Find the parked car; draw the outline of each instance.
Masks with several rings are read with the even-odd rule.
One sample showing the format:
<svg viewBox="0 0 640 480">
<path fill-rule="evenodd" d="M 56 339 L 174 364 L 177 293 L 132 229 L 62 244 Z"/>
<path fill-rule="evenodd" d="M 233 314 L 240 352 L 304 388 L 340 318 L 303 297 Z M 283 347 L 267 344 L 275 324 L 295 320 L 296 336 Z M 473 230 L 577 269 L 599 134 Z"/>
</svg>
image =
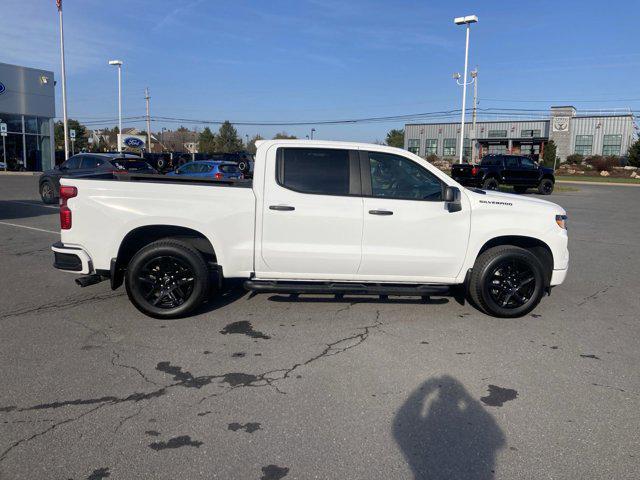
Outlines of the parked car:
<svg viewBox="0 0 640 480">
<path fill-rule="evenodd" d="M 497 190 L 500 185 L 511 185 L 516 193 L 523 193 L 529 188 L 536 188 L 541 195 L 550 195 L 554 188 L 555 178 L 553 169 L 541 166 L 528 157 L 515 155 L 485 155 L 479 165 L 465 164 L 452 164 L 451 176 L 462 185 L 482 188 L 486 190 Z"/>
<path fill-rule="evenodd" d="M 50 170 L 43 172 L 39 180 L 39 191 L 43 202 L 47 204 L 57 203 L 59 195 L 60 179 L 64 177 L 94 177 L 98 175 L 108 175 L 134 172 L 139 173 L 158 173 L 148 163 L 143 161 L 140 157 L 128 154 L 110 153 L 81 153 L 71 157 L 66 161 Z"/>
<path fill-rule="evenodd" d="M 243 174 L 245 178 L 252 178 L 255 158 L 254 155 L 245 151 L 237 151 L 239 152 L 227 153 L 216 153 L 208 155 L 209 160 L 210 159 L 231 162 L 235 163 Z"/>
<path fill-rule="evenodd" d="M 232 162 L 209 160 L 198 161 L 185 164 L 174 171 L 166 174 L 172 176 L 177 175 L 193 177 L 210 178 L 218 180 L 241 179 L 244 177 L 236 164 Z"/>
<path fill-rule="evenodd" d="M 204 178 L 186 182 L 175 176 L 112 175 L 112 179 L 62 178 L 60 193 L 61 240 L 52 246 L 56 268 L 85 275 L 75 281 L 84 287 L 110 278 L 112 290 L 124 283 L 130 300 L 142 313 L 159 318 L 173 318 L 189 314 L 222 286 L 224 278 L 245 279 L 244 287 L 255 292 L 321 293 L 430 296 L 446 294 L 451 286 L 466 290 L 474 305 L 489 314 L 501 317 L 523 316 L 535 308 L 545 293 L 566 279 L 569 259 L 565 209 L 555 204 L 539 199 L 503 193 L 467 189 L 423 159 L 407 151 L 386 146 L 344 142 L 273 140 L 257 142 L 255 179 L 224 182 Z"/>
</svg>

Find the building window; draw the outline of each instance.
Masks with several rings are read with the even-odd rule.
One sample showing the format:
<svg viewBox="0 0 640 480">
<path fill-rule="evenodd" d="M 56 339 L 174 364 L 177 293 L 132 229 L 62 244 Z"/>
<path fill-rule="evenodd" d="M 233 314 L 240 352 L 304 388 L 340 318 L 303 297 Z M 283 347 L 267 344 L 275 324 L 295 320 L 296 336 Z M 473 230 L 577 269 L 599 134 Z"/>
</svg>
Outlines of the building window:
<svg viewBox="0 0 640 480">
<path fill-rule="evenodd" d="M 488 153 L 491 154 L 506 154 L 507 152 L 507 145 L 499 144 L 492 144 L 488 145 Z"/>
<path fill-rule="evenodd" d="M 488 138 L 506 138 L 507 136 L 507 130 L 489 130 L 488 133 Z"/>
<path fill-rule="evenodd" d="M 541 129 L 533 129 L 529 130 L 521 130 L 521 137 L 523 138 L 527 138 L 540 137 L 541 133 Z"/>
<path fill-rule="evenodd" d="M 443 141 L 443 156 L 455 156 L 456 154 L 456 139 L 454 138 L 445 138 Z"/>
<path fill-rule="evenodd" d="M 419 139 L 409 139 L 408 142 L 408 151 L 417 155 L 419 154 L 419 143 L 420 143 Z"/>
<path fill-rule="evenodd" d="M 587 156 L 592 154 L 593 135 L 576 135 L 576 139 L 574 153 L 582 155 Z"/>
<path fill-rule="evenodd" d="M 471 142 L 469 138 L 465 138 L 463 142 L 463 147 L 464 145 L 463 152 L 463 158 L 468 161 L 471 157 L 472 153 L 471 148 Z"/>
<path fill-rule="evenodd" d="M 436 155 L 437 153 L 437 148 L 438 140 L 436 139 L 427 139 L 425 145 L 425 156 L 432 155 Z"/>
<path fill-rule="evenodd" d="M 611 155 L 616 156 L 620 155 L 622 135 L 604 135 L 603 145 L 603 149 L 602 154 L 607 156 Z"/>
</svg>

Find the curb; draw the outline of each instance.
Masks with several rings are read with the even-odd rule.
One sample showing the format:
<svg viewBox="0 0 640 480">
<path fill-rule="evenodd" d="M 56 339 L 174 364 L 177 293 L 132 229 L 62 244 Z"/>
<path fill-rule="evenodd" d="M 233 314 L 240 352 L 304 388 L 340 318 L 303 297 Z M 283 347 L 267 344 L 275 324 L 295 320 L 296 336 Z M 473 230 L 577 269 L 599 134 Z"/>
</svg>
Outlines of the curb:
<svg viewBox="0 0 640 480">
<path fill-rule="evenodd" d="M 604 182 L 579 181 L 569 180 L 556 180 L 556 183 L 571 184 L 587 185 L 610 186 L 638 187 L 640 187 L 640 183 Z"/>
<path fill-rule="evenodd" d="M 40 175 L 43 173 L 41 172 L 22 172 L 4 171 L 0 171 L 0 175 L 15 176 L 33 176 Z"/>
</svg>

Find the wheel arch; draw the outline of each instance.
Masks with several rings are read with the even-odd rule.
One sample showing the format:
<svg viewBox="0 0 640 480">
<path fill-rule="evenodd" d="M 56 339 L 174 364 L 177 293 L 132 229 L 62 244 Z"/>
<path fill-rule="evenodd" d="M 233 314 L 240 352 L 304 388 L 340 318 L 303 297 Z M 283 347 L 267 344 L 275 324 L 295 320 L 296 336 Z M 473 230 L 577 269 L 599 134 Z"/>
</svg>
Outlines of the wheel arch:
<svg viewBox="0 0 640 480">
<path fill-rule="evenodd" d="M 126 234 L 120 243 L 116 258 L 112 259 L 110 271 L 112 289 L 116 289 L 123 283 L 124 277 L 124 273 L 128 264 L 135 254 L 139 250 L 147 245 L 163 238 L 174 238 L 186 242 L 199 251 L 203 256 L 207 262 L 217 263 L 217 257 L 213 244 L 205 235 L 198 231 L 187 227 L 171 225 L 154 224 L 137 227 Z"/>
<path fill-rule="evenodd" d="M 474 260 L 487 250 L 494 247 L 509 245 L 520 247 L 528 250 L 538 258 L 542 264 L 545 270 L 545 277 L 546 287 L 549 286 L 554 267 L 554 260 L 552 251 L 548 244 L 537 238 L 528 236 L 514 235 L 503 235 L 487 240 L 482 246 L 478 252 Z"/>
</svg>

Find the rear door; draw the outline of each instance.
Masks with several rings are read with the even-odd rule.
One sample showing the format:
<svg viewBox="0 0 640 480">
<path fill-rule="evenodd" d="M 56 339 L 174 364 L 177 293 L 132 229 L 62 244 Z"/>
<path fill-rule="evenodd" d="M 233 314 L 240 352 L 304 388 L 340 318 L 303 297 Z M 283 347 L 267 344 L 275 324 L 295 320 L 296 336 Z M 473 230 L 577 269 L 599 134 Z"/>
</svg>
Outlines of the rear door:
<svg viewBox="0 0 640 480">
<path fill-rule="evenodd" d="M 457 276 L 464 262 L 470 227 L 470 209 L 466 196 L 462 195 L 462 210 L 453 213 L 448 210 L 443 198 L 445 184 L 425 167 L 410 159 L 399 155 L 377 152 L 361 152 L 362 189 L 364 197 L 364 227 L 362 241 L 362 260 L 357 279 L 374 281 L 379 280 L 425 282 L 447 282 Z"/>
<path fill-rule="evenodd" d="M 524 157 L 520 157 L 520 177 L 521 183 L 529 185 L 537 185 L 538 181 L 539 171 L 537 166 L 532 159 L 522 156 Z"/>
<path fill-rule="evenodd" d="M 352 279 L 360 266 L 363 216 L 358 155 L 355 151 L 332 148 L 298 148 L 274 146 L 267 155 L 262 210 L 262 220 L 259 258 L 256 252 L 256 274 L 258 278 L 323 279 L 345 280 Z"/>
<path fill-rule="evenodd" d="M 507 184 L 517 185 L 521 183 L 521 171 L 518 157 L 514 156 L 502 156 L 503 160 L 502 179 Z"/>
</svg>

